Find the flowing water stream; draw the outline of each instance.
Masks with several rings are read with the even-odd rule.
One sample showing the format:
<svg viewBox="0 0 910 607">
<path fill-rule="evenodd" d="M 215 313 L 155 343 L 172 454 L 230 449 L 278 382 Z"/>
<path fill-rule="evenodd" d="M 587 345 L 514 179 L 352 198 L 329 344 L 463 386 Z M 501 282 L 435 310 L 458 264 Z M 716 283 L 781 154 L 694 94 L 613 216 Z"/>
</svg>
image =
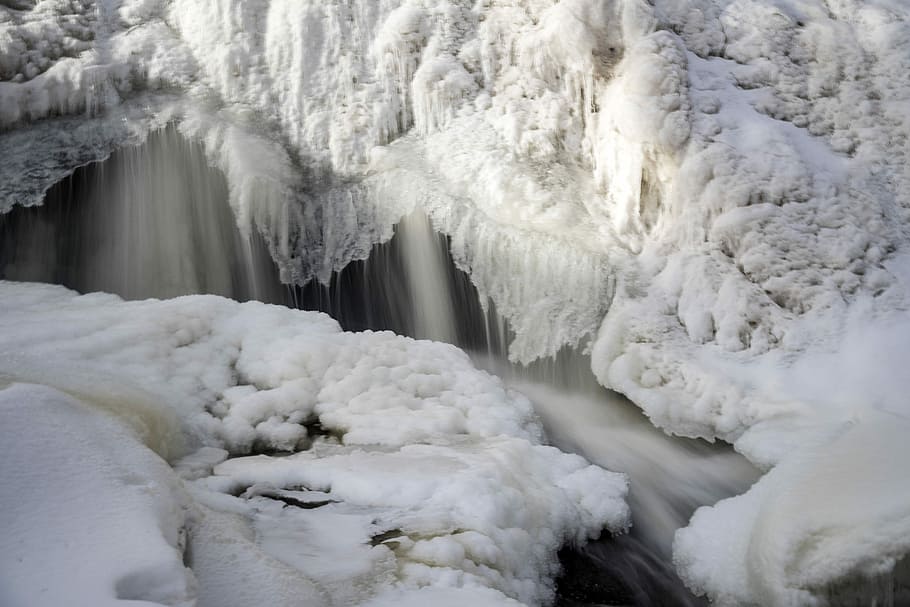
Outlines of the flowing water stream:
<svg viewBox="0 0 910 607">
<path fill-rule="evenodd" d="M 241 237 L 229 205 L 227 183 L 222 173 L 208 165 L 201 147 L 186 140 L 172 127 L 153 133 L 144 145 L 117 150 L 108 160 L 81 168 L 49 190 L 42 207 L 18 208 L 0 217 L 0 276 L 10 280 L 25 280 L 61 284 L 82 292 L 98 291 L 113 292 L 127 299 L 164 298 L 197 293 L 210 293 L 242 300 L 255 299 L 279 303 L 287 298 L 287 289 L 281 285 L 275 265 L 255 233 L 252 239 Z"/>
<path fill-rule="evenodd" d="M 347 330 L 388 329 L 406 335 L 455 343 L 471 353 L 477 365 L 497 374 L 532 400 L 554 446 L 581 454 L 594 463 L 629 474 L 634 527 L 629 535 L 596 541 L 581 550 L 564 550 L 561 556 L 565 572 L 559 583 L 560 605 L 696 605 L 702 602 L 687 592 L 672 570 L 671 553 L 673 533 L 687 522 L 695 508 L 744 491 L 759 473 L 729 447 L 668 436 L 653 426 L 630 401 L 596 384 L 587 357 L 571 349 L 527 367 L 511 365 L 505 355 L 511 332 L 491 301 L 482 303 L 468 276 L 453 265 L 446 238 L 434 231 L 427 217 L 418 211 L 400 221 L 393 240 L 376 246 L 368 259 L 351 263 L 327 285 L 312 284 L 289 288 L 279 282 L 277 270 L 259 237 L 244 238 L 234 223 L 223 175 L 207 165 L 201 148 L 169 128 L 153 134 L 145 145 L 116 152 L 107 161 L 83 167 L 50 190 L 42 207 L 17 208 L 0 218 L 0 278 L 59 283 L 82 292 L 103 290 L 131 299 L 211 292 L 241 300 L 254 299 L 328 312 Z"/>
</svg>

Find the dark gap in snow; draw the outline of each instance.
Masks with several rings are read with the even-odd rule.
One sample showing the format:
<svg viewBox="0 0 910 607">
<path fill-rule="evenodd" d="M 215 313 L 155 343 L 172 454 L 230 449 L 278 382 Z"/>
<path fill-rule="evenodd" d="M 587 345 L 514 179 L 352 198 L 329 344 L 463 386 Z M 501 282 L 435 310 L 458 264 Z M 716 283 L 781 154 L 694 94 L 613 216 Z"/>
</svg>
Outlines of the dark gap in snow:
<svg viewBox="0 0 910 607">
<path fill-rule="evenodd" d="M 339 501 L 330 499 L 314 500 L 309 501 L 299 499 L 289 495 L 276 493 L 263 492 L 258 494 L 258 496 L 282 502 L 289 506 L 304 509 L 316 509 L 332 503 L 339 503 Z"/>
<path fill-rule="evenodd" d="M 671 564 L 657 557 L 633 532 L 632 534 L 600 538 L 581 548 L 565 548 L 558 554 L 563 573 L 557 578 L 557 607 L 584 607 L 604 605 L 647 607 L 692 607 L 709 605 L 707 601 L 685 592 Z"/>
<path fill-rule="evenodd" d="M 374 547 L 405 535 L 401 529 L 392 529 L 370 537 L 370 545 Z"/>
<path fill-rule="evenodd" d="M 266 442 L 257 440 L 245 451 L 237 450 L 231 453 L 231 457 L 263 456 L 275 458 L 287 457 L 296 453 L 307 450 L 311 447 L 311 441 L 306 438 L 299 445 L 292 450 L 278 449 Z"/>
<path fill-rule="evenodd" d="M 307 429 L 307 437 L 311 439 L 319 437 L 336 440 L 340 442 L 343 435 L 343 433 L 337 430 L 325 428 L 319 418 L 314 416 L 303 422 L 302 425 Z"/>
<path fill-rule="evenodd" d="M 244 453 L 232 453 L 232 456 L 263 456 L 276 458 L 279 457 L 286 457 L 305 449 L 283 450 L 279 450 L 264 442 L 255 441 L 249 451 Z"/>
<path fill-rule="evenodd" d="M 0 0 L 0 5 L 9 9 L 19 11 L 31 11 L 35 6 L 38 0 Z"/>
</svg>

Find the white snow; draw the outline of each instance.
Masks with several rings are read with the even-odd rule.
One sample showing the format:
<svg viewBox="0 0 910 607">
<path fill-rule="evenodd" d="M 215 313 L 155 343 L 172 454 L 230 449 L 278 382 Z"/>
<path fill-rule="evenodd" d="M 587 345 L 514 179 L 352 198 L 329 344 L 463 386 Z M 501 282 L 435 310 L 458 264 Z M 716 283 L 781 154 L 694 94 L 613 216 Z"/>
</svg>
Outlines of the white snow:
<svg viewBox="0 0 910 607">
<path fill-rule="evenodd" d="M 891 370 L 902 355 L 910 292 L 907 287 L 910 98 L 910 8 L 899 0 L 696 0 L 595 0 L 373 1 L 209 0 L 42 1 L 0 5 L 0 156 L 0 208 L 39 202 L 44 189 L 74 167 L 99 158 L 168 121 L 205 145 L 209 160 L 225 172 L 239 227 L 262 232 L 286 280 L 322 279 L 391 234 L 391 225 L 418 206 L 451 238 L 454 258 L 517 331 L 509 355 L 520 362 L 552 354 L 565 344 L 591 348 L 595 373 L 603 384 L 627 394 L 659 426 L 677 434 L 724 439 L 762 467 L 801 468 L 804 449 L 826 450 L 849 423 L 876 425 L 874 410 L 907 419 L 905 373 Z M 269 401 L 275 394 L 229 392 L 225 361 L 220 369 L 170 381 L 195 407 L 212 401 L 215 415 L 194 420 L 198 429 L 245 448 L 286 448 L 304 441 L 293 413 Z M 710 595 L 754 602 L 800 600 L 846 575 L 840 564 L 819 569 L 778 546 L 785 569 L 750 562 L 743 551 L 732 552 L 754 581 L 696 573 L 716 555 L 710 545 L 686 540 L 677 555 L 685 576 Z M 373 423 L 389 446 L 461 427 L 484 436 L 523 425 L 505 419 L 478 430 L 466 404 L 441 414 L 433 403 L 417 409 L 414 428 L 396 428 L 394 415 L 408 414 L 407 388 L 395 385 L 386 411 L 324 411 L 353 437 Z M 240 371 L 270 381 L 269 390 L 301 391 L 244 359 Z M 863 561 L 843 541 L 826 542 L 832 564 Z M 751 494 L 742 498 L 739 533 L 752 534 Z M 849 508 L 850 483 L 833 484 L 829 500 Z M 874 542 L 854 547 L 870 559 L 892 549 Z M 728 519 L 705 510 L 696 520 L 699 529 Z M 886 432 L 872 452 L 897 450 Z M 215 349 L 226 360 L 238 347 L 225 342 Z M 859 528 L 848 518 L 839 532 L 847 539 Z M 885 488 L 876 499 L 889 504 L 900 492 Z M 163 357 L 178 369 L 193 357 Z M 262 344 L 255 351 L 266 360 L 277 351 Z M 799 475 L 778 472 L 781 488 Z"/>
<path fill-rule="evenodd" d="M 675 549 L 678 568 L 694 589 L 711 591 L 720 604 L 816 605 L 867 602 L 883 595 L 893 601 L 891 573 L 910 548 L 910 476 L 903 465 L 909 454 L 906 439 L 910 426 L 903 417 L 879 413 L 846 425 L 837 437 L 816 448 L 801 448 L 772 470 L 746 494 L 697 511 L 688 527 L 677 532 Z"/>
<path fill-rule="evenodd" d="M 557 552 L 563 545 L 581 545 L 607 529 L 619 533 L 628 526 L 625 477 L 541 444 L 544 435 L 527 399 L 472 366 L 468 357 L 454 346 L 379 333 L 345 333 L 326 315 L 252 302 L 242 304 L 210 295 L 130 302 L 105 294 L 82 295 L 50 285 L 4 282 L 0 286 L 0 370 L 0 403 L 4 482 L 0 496 L 4 508 L 3 605 L 61 605 L 71 593 L 84 605 L 135 599 L 170 605 L 235 605 L 244 597 L 282 606 L 309 596 L 315 605 L 410 600 L 432 595 L 453 603 L 476 596 L 488 604 L 544 604 L 552 601 Z"/>
<path fill-rule="evenodd" d="M 63 392 L 43 386 L 16 383 L 0 389 L 0 472 L 4 481 L 0 490 L 0 526 L 4 548 L 0 557 L 0 603 L 13 607 L 45 605 L 103 606 L 135 601 L 189 607 L 195 603 L 195 578 L 182 562 L 188 505 L 184 490 L 167 465 L 153 452 L 140 443 L 127 427 Z"/>
</svg>

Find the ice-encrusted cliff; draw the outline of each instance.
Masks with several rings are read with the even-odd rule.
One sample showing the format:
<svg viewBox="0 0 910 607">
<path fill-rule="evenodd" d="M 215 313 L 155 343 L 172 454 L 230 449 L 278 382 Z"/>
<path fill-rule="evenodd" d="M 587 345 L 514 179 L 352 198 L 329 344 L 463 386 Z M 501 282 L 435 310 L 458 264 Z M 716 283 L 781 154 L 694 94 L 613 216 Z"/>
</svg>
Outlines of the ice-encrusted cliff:
<svg viewBox="0 0 910 607">
<path fill-rule="evenodd" d="M 701 512 L 677 542 L 677 565 L 692 587 L 732 603 L 800 604 L 830 592 L 829 584 L 862 571 L 877 576 L 910 548 L 910 503 L 899 493 L 908 475 L 880 463 L 904 460 L 907 380 L 901 367 L 910 343 L 908 258 L 910 58 L 910 8 L 900 0 L 646 1 L 532 0 L 321 2 L 282 0 L 25 0 L 0 3 L 0 208 L 40 202 L 43 190 L 76 166 L 142 139 L 150 129 L 173 120 L 184 134 L 203 142 L 211 162 L 225 172 L 238 225 L 262 232 L 287 280 L 323 279 L 391 234 L 391 225 L 417 205 L 423 207 L 439 230 L 451 235 L 454 258 L 517 331 L 510 355 L 521 362 L 552 354 L 565 344 L 590 347 L 599 381 L 628 395 L 661 427 L 679 434 L 723 439 L 772 472 L 746 496 Z M 819 468 L 818 455 L 839 446 L 856 451 L 856 467 L 830 471 L 825 491 L 845 512 L 787 525 L 804 506 L 780 500 Z M 841 498 L 856 485 L 877 499 L 881 512 L 866 512 L 878 532 L 850 542 L 863 518 Z M 881 435 L 873 446 L 856 436 Z M 820 554 L 838 564 L 819 566 Z"/>
</svg>

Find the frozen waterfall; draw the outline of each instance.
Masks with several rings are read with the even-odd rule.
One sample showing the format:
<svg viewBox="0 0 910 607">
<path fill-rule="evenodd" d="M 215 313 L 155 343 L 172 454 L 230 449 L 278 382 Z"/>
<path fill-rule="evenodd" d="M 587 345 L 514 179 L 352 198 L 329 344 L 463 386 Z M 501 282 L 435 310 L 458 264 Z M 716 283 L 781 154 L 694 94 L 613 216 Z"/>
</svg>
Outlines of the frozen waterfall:
<svg viewBox="0 0 910 607">
<path fill-rule="evenodd" d="M 910 5 L 898 0 L 124 0 L 0 0 L 0 513 L 7 546 L 0 553 L 0 604 L 33 607 L 38 585 L 53 607 L 75 597 L 94 607 L 139 600 L 182 607 L 299 604 L 515 606 L 675 602 L 778 607 L 910 603 L 910 478 L 908 474 L 910 318 Z"/>
<path fill-rule="evenodd" d="M 697 604 L 674 574 L 670 560 L 673 535 L 698 507 L 744 491 L 758 475 L 742 457 L 727 449 L 692 440 L 671 438 L 652 426 L 620 395 L 599 387 L 590 371 L 590 359 L 570 349 L 527 366 L 511 364 L 505 357 L 513 333 L 491 301 L 481 301 L 468 275 L 455 267 L 449 251 L 449 240 L 436 232 L 425 213 L 416 209 L 397 223 L 392 240 L 375 246 L 367 259 L 352 264 L 333 276 L 329 284 L 291 288 L 279 283 L 277 269 L 259 238 L 242 238 L 232 219 L 223 178 L 207 164 L 201 151 L 170 128 L 153 134 L 143 146 L 118 152 L 108 160 L 83 169 L 51 191 L 41 207 L 16 209 L 3 218 L 4 249 L 0 264 L 4 279 L 56 282 L 84 291 L 109 291 L 129 299 L 164 298 L 197 293 L 208 293 L 294 305 L 327 312 L 349 329 L 393 330 L 400 334 L 456 344 L 472 352 L 476 364 L 504 378 L 506 383 L 530 398 L 552 443 L 604 467 L 630 475 L 633 535 L 610 538 L 565 556 L 567 577 L 560 578 L 560 588 L 568 588 L 562 600 L 583 604 L 620 600 L 643 604 L 657 600 L 683 605 Z M 598 578 L 610 581 L 608 593 L 577 590 Z"/>
</svg>

